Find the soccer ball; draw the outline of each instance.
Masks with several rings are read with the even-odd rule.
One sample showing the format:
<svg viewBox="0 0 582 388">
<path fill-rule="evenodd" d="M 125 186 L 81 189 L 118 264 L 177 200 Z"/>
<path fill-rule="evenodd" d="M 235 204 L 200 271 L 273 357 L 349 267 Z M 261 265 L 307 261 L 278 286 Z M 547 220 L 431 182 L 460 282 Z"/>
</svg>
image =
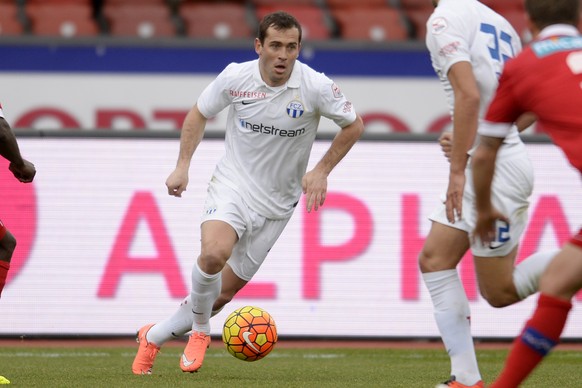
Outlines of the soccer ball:
<svg viewBox="0 0 582 388">
<path fill-rule="evenodd" d="M 275 322 L 269 313 L 260 308 L 252 306 L 246 306 L 233 311 L 227 318 L 224 324 L 222 338 L 229 353 L 239 359 L 246 361 L 256 361 L 268 355 L 273 349 L 277 341 L 277 332 Z"/>
</svg>

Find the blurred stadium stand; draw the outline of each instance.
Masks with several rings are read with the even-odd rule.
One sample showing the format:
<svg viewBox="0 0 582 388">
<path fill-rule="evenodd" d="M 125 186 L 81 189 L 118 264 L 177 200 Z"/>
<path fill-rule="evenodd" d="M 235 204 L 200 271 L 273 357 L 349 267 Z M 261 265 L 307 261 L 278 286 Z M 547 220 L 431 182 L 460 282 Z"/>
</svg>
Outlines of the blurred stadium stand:
<svg viewBox="0 0 582 388">
<path fill-rule="evenodd" d="M 33 35 L 58 37 L 59 36 L 68 38 L 86 36 L 95 36 L 99 34 L 99 29 L 94 14 L 94 10 L 91 1 L 83 1 L 47 0 L 43 1 L 37 0 L 30 0 L 26 2 L 25 13 L 28 23 L 28 28 Z"/>
<path fill-rule="evenodd" d="M 137 1 L 135 0 L 109 0 L 105 2 L 100 10 L 96 11 L 97 16 L 101 18 L 101 24 L 106 26 L 104 33 L 114 36 L 127 37 L 137 37 L 146 39 L 150 38 L 165 37 L 173 37 L 177 35 L 177 27 L 172 18 L 172 12 L 166 3 L 160 0 Z"/>
<path fill-rule="evenodd" d="M 243 2 L 212 2 L 190 1 L 183 1 L 179 5 L 177 14 L 183 23 L 183 31 L 186 36 L 193 38 L 216 39 L 222 40 L 231 39 L 248 39 L 254 37 L 254 25 L 255 21 L 252 12 L 247 8 Z"/>
<path fill-rule="evenodd" d="M 412 38 L 424 41 L 426 34 L 426 23 L 428 20 L 434 9 L 433 5 L 430 1 L 420 0 L 399 0 L 399 7 L 406 16 L 409 23 L 410 35 Z"/>
<path fill-rule="evenodd" d="M 325 40 L 333 38 L 335 26 L 330 14 L 324 8 L 320 7 L 312 2 L 303 2 L 303 4 L 277 4 L 273 5 L 274 1 L 270 2 L 263 0 L 261 1 L 255 1 L 256 5 L 256 16 L 257 24 L 266 14 L 279 10 L 284 10 L 294 15 L 302 26 L 302 39 L 313 40 Z"/>
<path fill-rule="evenodd" d="M 334 19 L 339 25 L 340 38 L 344 40 L 375 41 L 375 42 L 390 41 L 404 41 L 409 39 L 409 31 L 407 22 L 404 15 L 400 9 L 391 7 L 387 5 L 378 6 L 376 1 L 371 1 L 346 4 L 342 1 L 334 0 L 337 5 L 330 9 Z"/>
<path fill-rule="evenodd" d="M 323 41 L 399 42 L 406 41 L 423 42 L 426 30 L 425 23 L 433 9 L 430 0 L 191 0 L 0 0 L 0 36 L 42 36 L 70 38 L 91 36 L 132 37 L 147 39 L 161 37 L 170 37 L 211 40 L 253 39 L 259 21 L 266 13 L 276 10 L 285 10 L 294 14 L 304 26 L 306 40 Z M 526 42 L 532 37 L 526 27 L 523 0 L 480 0 L 508 18 Z"/>
<path fill-rule="evenodd" d="M 22 34 L 24 30 L 19 8 L 17 4 L 13 1 L 0 1 L 0 36 L 5 36 L 18 35 Z"/>
</svg>

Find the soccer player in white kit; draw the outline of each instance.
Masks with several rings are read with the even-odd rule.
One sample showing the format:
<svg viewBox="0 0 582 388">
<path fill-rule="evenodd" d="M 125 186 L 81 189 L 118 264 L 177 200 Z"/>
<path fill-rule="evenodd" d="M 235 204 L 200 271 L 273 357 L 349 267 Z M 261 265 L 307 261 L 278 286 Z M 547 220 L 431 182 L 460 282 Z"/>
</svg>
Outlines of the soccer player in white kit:
<svg viewBox="0 0 582 388">
<path fill-rule="evenodd" d="M 555 253 L 551 252 L 537 254 L 515 266 L 519 239 L 527 224 L 528 198 L 533 190 L 533 170 L 518 132 L 533 123 L 532 116 L 522 116 L 502 145 L 498 155 L 497 168 L 492 195 L 496 207 L 509 216 L 509 223 L 498 222 L 496 240 L 485 246 L 470 236 L 476 221 L 475 200 L 469 160 L 473 147 L 478 141 L 476 134 L 478 125 L 496 88 L 503 65 L 521 50 L 520 38 L 504 18 L 476 0 L 434 0 L 435 10 L 427 22 L 426 42 L 434 69 L 443 85 L 451 111 L 453 126 L 452 133 L 444 133 L 439 140 L 442 148 L 450 163 L 448 188 L 441 204 L 430 216 L 431 228 L 419 257 L 419 264 L 423 279 L 433 302 L 435 319 L 451 362 L 450 379 L 436 387 L 484 387 L 478 366 L 470 326 L 470 306 L 456 267 L 469 248 L 472 252 L 481 295 L 494 307 L 503 307 L 517 302 L 537 291 L 539 277 Z"/>
<path fill-rule="evenodd" d="M 171 317 L 159 323 L 143 326 L 138 333 L 139 348 L 132 367 L 134 374 L 149 374 L 160 347 L 167 341 L 192 331 L 188 343 L 180 359 L 180 367 L 185 372 L 195 372 L 201 367 L 206 350 L 210 343 L 210 316 L 221 309 L 256 273 L 287 224 L 303 192 L 306 197 L 307 211 L 316 210 L 325 202 L 328 175 L 353 146 L 364 130 L 363 122 L 336 84 L 326 76 L 297 61 L 301 45 L 301 27 L 294 17 L 284 12 L 276 12 L 265 16 L 259 26 L 258 37 L 254 40 L 258 60 L 229 64 L 204 91 L 186 117 L 182 129 L 177 166 L 166 180 L 169 195 L 180 197 L 188 183 L 188 172 L 192 156 L 202 138 L 207 119 L 229 106 L 225 143 L 226 153 L 218 163 L 210 181 L 201 226 L 201 250 L 192 272 L 192 291 Z M 341 128 L 326 153 L 313 169 L 305 173 L 321 115 L 331 119 Z"/>
</svg>

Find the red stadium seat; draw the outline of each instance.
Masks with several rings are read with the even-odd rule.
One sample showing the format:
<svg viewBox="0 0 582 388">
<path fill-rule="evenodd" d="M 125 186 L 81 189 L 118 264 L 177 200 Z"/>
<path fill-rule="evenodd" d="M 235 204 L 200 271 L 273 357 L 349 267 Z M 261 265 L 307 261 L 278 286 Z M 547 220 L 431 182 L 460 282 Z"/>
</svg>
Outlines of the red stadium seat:
<svg viewBox="0 0 582 388">
<path fill-rule="evenodd" d="M 81 4 L 89 6 L 92 6 L 92 0 L 27 0 L 23 3 L 27 4 L 47 4 L 52 5 L 73 4 Z"/>
<path fill-rule="evenodd" d="M 275 7 L 288 6 L 300 5 L 317 6 L 319 5 L 319 0 L 250 0 L 250 3 L 256 7 L 265 6 Z"/>
<path fill-rule="evenodd" d="M 405 9 L 430 8 L 434 10 L 434 6 L 428 1 L 424 0 L 399 0 L 399 4 L 400 8 Z"/>
<path fill-rule="evenodd" d="M 426 22 L 434 10 L 434 6 L 430 2 L 423 0 L 400 0 L 400 6 L 404 14 L 405 14 L 412 29 L 412 34 L 416 40 L 424 41 L 426 37 Z"/>
<path fill-rule="evenodd" d="M 150 3 L 142 4 L 137 2 L 132 2 L 106 3 L 103 10 L 103 14 L 109 25 L 109 33 L 114 36 L 139 37 L 143 38 L 166 37 L 171 37 L 176 36 L 176 27 L 171 18 L 171 9 L 164 3 Z"/>
<path fill-rule="evenodd" d="M 531 40 L 531 31 L 528 29 L 526 15 L 525 11 L 516 9 L 506 9 L 499 13 L 506 18 L 508 22 L 512 25 L 522 40 L 525 44 Z"/>
<path fill-rule="evenodd" d="M 525 10 L 524 5 L 524 0 L 479 0 L 485 5 L 499 13 L 503 12 L 505 10 L 516 10 L 523 11 Z"/>
<path fill-rule="evenodd" d="M 227 3 L 243 5 L 248 1 L 246 0 L 170 0 L 170 3 L 180 3 L 177 5 L 190 4 L 202 3 L 209 4 L 225 4 Z M 114 0 L 117 1 L 140 1 L 138 0 Z M 156 1 L 154 0 L 147 0 L 150 1 Z"/>
<path fill-rule="evenodd" d="M 76 3 L 62 3 L 32 3 L 26 4 L 25 12 L 31 23 L 31 32 L 36 35 L 69 37 L 94 36 L 99 34 L 99 30 L 93 16 L 93 9 L 91 5 L 82 2 Z"/>
<path fill-rule="evenodd" d="M 121 4 L 126 5 L 136 5 L 155 4 L 160 5 L 167 6 L 167 1 L 165 0 L 105 0 L 103 5 L 111 5 L 115 4 L 117 5 Z M 67 1 L 65 0 L 52 0 L 55 1 Z"/>
<path fill-rule="evenodd" d="M 391 5 L 390 1 L 384 0 L 360 0 L 356 1 L 354 0 L 325 0 L 326 5 L 331 9 L 344 8 L 377 8 L 390 7 Z"/>
<path fill-rule="evenodd" d="M 23 33 L 23 26 L 19 20 L 18 12 L 18 8 L 16 4 L 12 3 L 8 3 L 0 2 L 0 36 L 11 35 L 19 35 Z"/>
<path fill-rule="evenodd" d="M 302 28 L 302 40 L 325 40 L 331 38 L 332 34 L 331 26 L 331 22 L 321 8 L 317 6 L 307 5 L 283 5 L 279 6 L 266 6 L 258 7 L 256 11 L 256 15 L 259 22 L 266 14 L 280 10 L 288 12 L 297 18 Z"/>
<path fill-rule="evenodd" d="M 332 10 L 332 14 L 338 23 L 340 30 L 341 39 L 350 40 L 375 41 L 377 42 L 388 41 L 404 41 L 408 39 L 409 35 L 407 26 L 404 17 L 399 10 L 386 7 L 380 8 L 345 8 Z"/>
<path fill-rule="evenodd" d="M 434 10 L 434 7 L 426 7 L 424 8 L 415 8 L 404 10 L 404 13 L 407 17 L 413 29 L 414 29 L 413 34 L 415 39 L 419 40 L 424 41 L 426 37 L 426 23 Z"/>
<path fill-rule="evenodd" d="M 250 38 L 254 37 L 254 32 L 250 24 L 247 19 L 247 13 L 244 5 L 236 3 L 195 3 L 185 3 L 180 6 L 179 13 L 185 24 L 186 33 L 189 37 L 200 38 L 230 39 L 237 38 Z"/>
</svg>

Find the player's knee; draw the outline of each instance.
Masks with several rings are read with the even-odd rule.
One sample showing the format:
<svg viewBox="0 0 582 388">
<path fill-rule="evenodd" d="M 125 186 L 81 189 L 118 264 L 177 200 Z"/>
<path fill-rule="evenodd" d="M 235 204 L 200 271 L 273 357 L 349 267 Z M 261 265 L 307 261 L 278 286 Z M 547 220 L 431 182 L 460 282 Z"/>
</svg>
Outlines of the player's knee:
<svg viewBox="0 0 582 388">
<path fill-rule="evenodd" d="M 434 272 L 451 269 L 455 268 L 455 266 L 442 259 L 432 251 L 423 248 L 418 256 L 419 268 L 422 273 L 429 273 Z"/>
<path fill-rule="evenodd" d="M 498 308 L 502 308 L 512 304 L 501 298 L 494 296 L 484 296 L 484 298 L 488 303 L 491 307 Z"/>
<path fill-rule="evenodd" d="M 433 272 L 433 265 L 434 260 L 431 260 L 431 256 L 429 252 L 427 252 L 427 250 L 423 248 L 419 254 L 418 259 L 419 267 L 422 273 Z"/>
<path fill-rule="evenodd" d="M 199 258 L 199 264 L 201 269 L 205 272 L 211 274 L 217 273 L 222 270 L 230 255 L 231 254 L 219 249 L 210 249 L 212 250 L 207 250 L 202 253 Z"/>
<path fill-rule="evenodd" d="M 502 308 L 513 304 L 520 300 L 515 291 L 508 287 L 509 288 L 499 288 L 492 290 L 488 290 L 481 288 L 480 292 L 483 298 L 487 301 L 489 305 L 495 308 Z"/>
</svg>

